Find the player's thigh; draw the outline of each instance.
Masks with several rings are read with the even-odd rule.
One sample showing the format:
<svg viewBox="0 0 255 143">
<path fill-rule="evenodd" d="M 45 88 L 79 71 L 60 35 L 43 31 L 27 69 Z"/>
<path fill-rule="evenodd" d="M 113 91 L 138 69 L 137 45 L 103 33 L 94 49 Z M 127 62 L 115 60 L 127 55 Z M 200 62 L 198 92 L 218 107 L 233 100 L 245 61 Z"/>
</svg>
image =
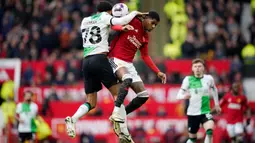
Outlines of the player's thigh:
<svg viewBox="0 0 255 143">
<path fill-rule="evenodd" d="M 188 114 L 188 130 L 190 134 L 196 134 L 198 131 L 200 127 L 200 121 L 201 123 L 199 116 L 201 115 L 195 116 L 189 116 Z"/>
<path fill-rule="evenodd" d="M 100 91 L 102 88 L 101 81 L 99 77 L 93 76 L 92 76 L 85 78 L 84 84 L 85 92 L 87 94 L 88 94 Z"/>
<path fill-rule="evenodd" d="M 94 58 L 96 61 L 97 56 L 92 56 L 94 57 L 88 57 L 83 60 L 82 70 L 84 79 L 84 83 L 85 93 L 87 94 L 97 92 L 102 89 L 101 80 L 99 76 L 97 76 L 98 71 L 97 68 L 98 65 L 94 64 L 91 64 L 91 60 L 92 62 Z"/>
<path fill-rule="evenodd" d="M 213 116 L 209 113 L 207 114 L 205 114 L 201 115 L 201 122 L 203 126 L 203 127 L 205 130 L 212 129 L 213 129 L 214 125 Z"/>
<path fill-rule="evenodd" d="M 143 82 L 141 78 L 137 72 L 136 68 L 134 67 L 133 63 L 128 63 L 126 66 L 128 70 L 128 71 L 131 75 L 132 77 L 132 81 L 133 83 L 138 82 Z"/>
<path fill-rule="evenodd" d="M 124 75 L 128 75 L 129 74 L 127 64 L 128 66 L 128 63 L 124 61 L 117 58 L 110 58 L 109 61 L 110 64 L 113 70 L 113 71 L 119 80 L 123 81 L 124 80 L 123 77 Z"/>
<path fill-rule="evenodd" d="M 236 123 L 234 126 L 234 130 L 236 135 L 242 135 L 244 132 L 244 128 L 243 124 L 239 122 L 240 123 Z"/>
<path fill-rule="evenodd" d="M 100 74 L 98 76 L 100 77 L 101 81 L 105 87 L 109 89 L 112 86 L 117 84 L 117 79 L 109 62 L 107 57 L 103 57 L 99 60 L 101 61 L 97 61 L 100 63 Z"/>
<path fill-rule="evenodd" d="M 226 126 L 227 132 L 230 138 L 235 137 L 235 124 L 227 124 L 227 128 Z"/>
</svg>

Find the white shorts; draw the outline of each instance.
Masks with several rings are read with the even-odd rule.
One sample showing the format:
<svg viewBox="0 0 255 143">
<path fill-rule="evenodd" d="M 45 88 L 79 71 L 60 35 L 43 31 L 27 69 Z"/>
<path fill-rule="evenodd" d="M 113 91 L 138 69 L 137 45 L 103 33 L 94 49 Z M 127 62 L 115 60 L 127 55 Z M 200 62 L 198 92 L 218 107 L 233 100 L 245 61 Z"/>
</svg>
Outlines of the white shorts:
<svg viewBox="0 0 255 143">
<path fill-rule="evenodd" d="M 135 82 L 142 82 L 142 81 L 135 68 L 133 64 L 134 63 L 131 63 L 121 60 L 117 58 L 109 58 L 109 61 L 113 69 L 114 73 L 120 68 L 122 67 L 126 67 L 129 73 L 130 75 L 131 73 L 132 79 L 133 84 Z"/>
<path fill-rule="evenodd" d="M 239 123 L 233 124 L 227 124 L 227 131 L 230 138 L 231 136 L 231 138 L 236 136 L 237 135 L 244 133 L 244 127 L 242 123 L 240 121 Z"/>
</svg>

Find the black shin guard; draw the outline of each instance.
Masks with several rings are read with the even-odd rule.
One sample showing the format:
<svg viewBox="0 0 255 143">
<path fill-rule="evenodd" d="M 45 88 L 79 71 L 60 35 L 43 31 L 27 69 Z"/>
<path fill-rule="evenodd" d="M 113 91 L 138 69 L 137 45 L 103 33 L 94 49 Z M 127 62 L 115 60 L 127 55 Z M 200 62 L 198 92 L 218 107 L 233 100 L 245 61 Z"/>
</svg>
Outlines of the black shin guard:
<svg viewBox="0 0 255 143">
<path fill-rule="evenodd" d="M 115 102 L 115 106 L 120 107 L 121 105 L 122 104 L 123 104 L 125 98 L 128 93 L 128 89 L 130 86 L 132 82 L 132 79 L 130 78 L 128 78 L 124 80 L 121 85 L 119 91 L 117 99 Z"/>
<path fill-rule="evenodd" d="M 140 107 L 147 101 L 149 97 L 136 97 L 126 106 L 125 111 L 126 109 L 126 114 L 128 114 L 132 112 Z"/>
</svg>

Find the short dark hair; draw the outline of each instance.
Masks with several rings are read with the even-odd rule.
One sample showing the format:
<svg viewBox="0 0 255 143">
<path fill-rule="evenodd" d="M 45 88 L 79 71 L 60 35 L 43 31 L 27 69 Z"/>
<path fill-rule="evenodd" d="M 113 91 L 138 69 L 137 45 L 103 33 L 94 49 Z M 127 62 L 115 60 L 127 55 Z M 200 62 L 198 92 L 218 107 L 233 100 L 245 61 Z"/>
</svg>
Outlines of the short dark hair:
<svg viewBox="0 0 255 143">
<path fill-rule="evenodd" d="M 192 65 L 198 63 L 202 63 L 205 67 L 205 61 L 204 60 L 200 58 L 197 58 L 192 60 Z"/>
<path fill-rule="evenodd" d="M 159 22 L 160 21 L 160 17 L 158 13 L 155 11 L 149 11 L 148 16 L 149 17 L 153 19 L 155 19 Z"/>
<path fill-rule="evenodd" d="M 106 1 L 104 1 L 100 2 L 97 6 L 97 10 L 98 12 L 102 12 L 111 11 L 112 9 L 112 4 Z"/>
</svg>

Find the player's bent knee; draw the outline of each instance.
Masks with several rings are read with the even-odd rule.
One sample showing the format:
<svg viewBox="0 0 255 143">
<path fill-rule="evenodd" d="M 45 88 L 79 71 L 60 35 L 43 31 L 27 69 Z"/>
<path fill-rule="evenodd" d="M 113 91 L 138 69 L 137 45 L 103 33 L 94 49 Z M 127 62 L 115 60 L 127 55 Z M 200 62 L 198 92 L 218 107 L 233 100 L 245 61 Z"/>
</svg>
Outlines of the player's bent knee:
<svg viewBox="0 0 255 143">
<path fill-rule="evenodd" d="M 147 97 L 148 99 L 149 95 L 148 92 L 146 90 L 144 91 L 137 93 L 137 97 L 143 98 L 141 97 Z"/>
<path fill-rule="evenodd" d="M 213 129 L 207 129 L 206 131 L 206 135 L 212 135 L 213 133 Z"/>
<path fill-rule="evenodd" d="M 122 88 L 124 85 L 124 88 L 129 87 L 132 83 L 132 78 L 128 78 L 124 80 L 123 81 L 122 83 L 121 86 Z"/>
<path fill-rule="evenodd" d="M 126 80 L 130 80 L 131 78 L 131 84 L 132 82 L 132 75 L 130 74 L 125 74 L 123 75 L 121 80 L 124 82 Z"/>
</svg>

